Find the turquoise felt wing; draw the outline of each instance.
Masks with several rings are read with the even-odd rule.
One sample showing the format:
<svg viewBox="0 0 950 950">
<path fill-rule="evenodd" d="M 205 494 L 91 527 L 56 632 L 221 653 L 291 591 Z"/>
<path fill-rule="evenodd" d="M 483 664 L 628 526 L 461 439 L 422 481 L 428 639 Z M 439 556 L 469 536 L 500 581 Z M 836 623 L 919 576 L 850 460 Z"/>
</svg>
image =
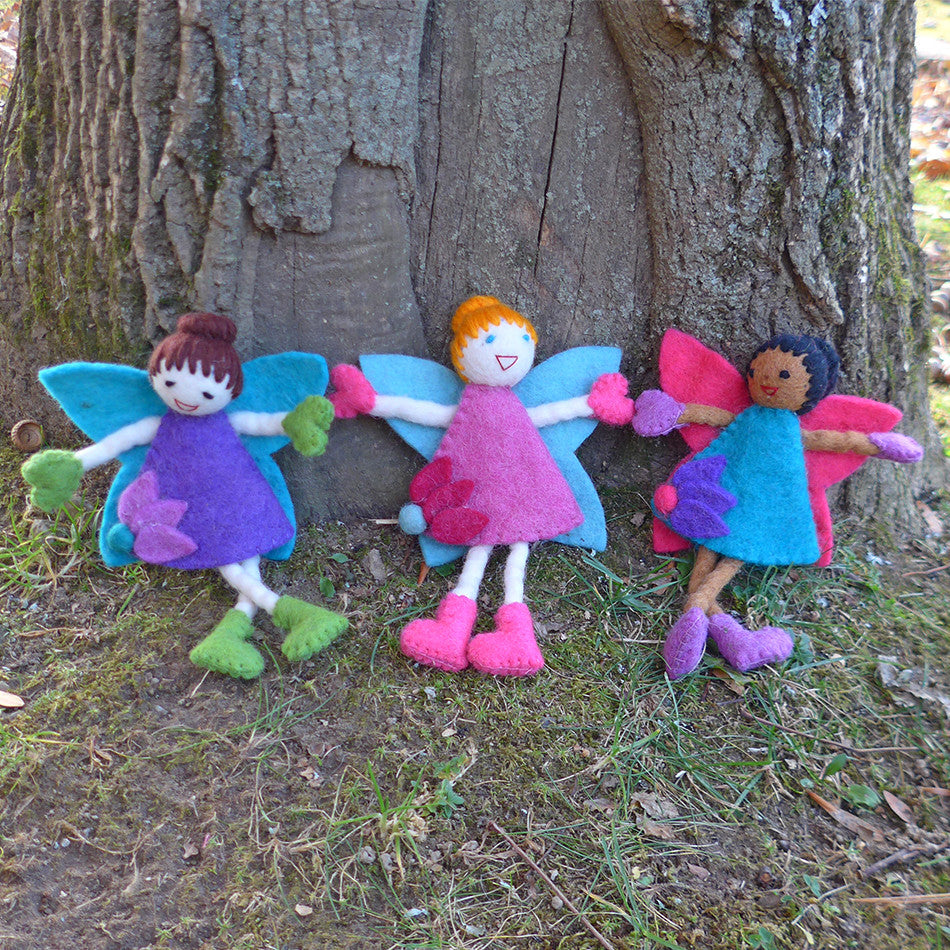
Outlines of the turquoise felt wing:
<svg viewBox="0 0 950 950">
<path fill-rule="evenodd" d="M 584 517 L 579 527 L 554 539 L 566 544 L 598 550 L 606 548 L 607 535 L 603 508 L 593 483 L 574 453 L 598 424 L 595 419 L 574 419 L 541 428 L 539 432 L 571 488 Z M 527 408 L 587 394 L 600 374 L 618 372 L 622 352 L 618 348 L 590 346 L 571 349 L 558 354 L 535 367 L 513 390 Z M 404 395 L 448 405 L 458 405 L 464 384 L 454 372 L 432 361 L 401 355 L 371 355 L 360 357 L 361 368 L 377 392 L 389 395 Z M 443 439 L 444 429 L 394 419 L 385 421 L 410 445 L 430 460 Z M 422 534 L 420 543 L 426 563 L 433 567 L 445 564 L 463 555 L 467 548 L 438 542 Z"/>
<path fill-rule="evenodd" d="M 98 441 L 126 426 L 147 417 L 164 415 L 168 410 L 152 388 L 146 371 L 123 365 L 76 362 L 45 369 L 39 373 L 40 381 L 82 432 L 94 441 Z M 279 412 L 291 410 L 308 395 L 323 395 L 328 381 L 328 368 L 322 355 L 289 352 L 257 358 L 243 364 L 244 390 L 228 407 L 227 411 Z M 108 566 L 117 566 L 137 561 L 134 555 L 109 543 L 109 532 L 118 522 L 118 500 L 124 490 L 137 476 L 149 447 L 143 444 L 119 455 L 120 468 L 107 495 L 99 537 L 101 555 Z M 285 435 L 260 437 L 242 436 L 243 443 L 260 468 L 292 524 L 295 520 L 289 491 L 272 454 L 290 441 Z M 274 559 L 286 559 L 294 547 L 294 539 L 266 555 Z"/>
</svg>

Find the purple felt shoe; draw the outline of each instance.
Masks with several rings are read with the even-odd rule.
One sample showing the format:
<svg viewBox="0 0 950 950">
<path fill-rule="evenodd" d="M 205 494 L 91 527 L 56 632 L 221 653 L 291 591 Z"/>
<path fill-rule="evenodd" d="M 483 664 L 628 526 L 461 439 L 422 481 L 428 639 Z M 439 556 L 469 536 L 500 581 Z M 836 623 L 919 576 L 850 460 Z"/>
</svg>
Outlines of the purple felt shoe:
<svg viewBox="0 0 950 950">
<path fill-rule="evenodd" d="M 679 419 L 685 409 L 685 404 L 681 403 L 661 390 L 646 390 L 635 400 L 635 413 L 633 417 L 633 428 L 636 433 L 643 436 L 657 436 L 666 434 L 679 427 Z"/>
<path fill-rule="evenodd" d="M 924 454 L 924 448 L 915 440 L 899 433 L 889 432 L 871 433 L 867 437 L 879 450 L 877 458 L 906 464 L 920 461 Z"/>
<path fill-rule="evenodd" d="M 749 631 L 732 617 L 724 613 L 718 613 L 710 620 L 708 631 L 723 658 L 732 666 L 741 672 L 746 672 L 766 664 L 783 662 L 788 659 L 793 649 L 793 639 L 788 632 L 780 628 L 768 626 L 755 631 Z"/>
<path fill-rule="evenodd" d="M 709 620 L 701 608 L 695 606 L 684 613 L 669 631 L 663 647 L 663 653 L 667 675 L 672 680 L 676 680 L 688 674 L 697 668 L 704 652 L 709 624 Z"/>
</svg>

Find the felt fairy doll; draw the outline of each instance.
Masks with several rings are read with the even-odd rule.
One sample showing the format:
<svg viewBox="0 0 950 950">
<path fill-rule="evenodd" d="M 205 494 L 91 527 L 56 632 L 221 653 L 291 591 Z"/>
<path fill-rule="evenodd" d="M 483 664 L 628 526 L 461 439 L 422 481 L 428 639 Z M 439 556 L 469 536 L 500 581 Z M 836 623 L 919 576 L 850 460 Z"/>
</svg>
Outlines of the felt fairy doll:
<svg viewBox="0 0 950 950">
<path fill-rule="evenodd" d="M 108 497 L 99 542 L 108 565 L 141 561 L 186 570 L 216 568 L 238 595 L 237 604 L 189 654 L 196 665 L 236 677 L 253 678 L 263 671 L 264 658 L 252 643 L 252 619 L 259 608 L 272 615 L 275 625 L 287 632 L 281 648 L 288 660 L 303 660 L 317 653 L 347 628 L 346 618 L 291 596 L 279 596 L 261 580 L 261 555 L 277 559 L 289 557 L 296 531 L 289 493 L 270 455 L 290 439 L 305 456 L 323 453 L 334 410 L 321 394 L 328 378 L 324 359 L 312 354 L 288 353 L 259 358 L 243 366 L 233 346 L 237 327 L 227 316 L 208 313 L 189 313 L 178 318 L 176 330 L 154 349 L 146 371 L 106 364 L 72 363 L 42 371 L 39 378 L 94 443 L 75 452 L 51 449 L 33 456 L 23 466 L 23 475 L 32 486 L 31 502 L 48 511 L 63 506 L 74 493 L 84 472 L 117 458 L 123 463 Z M 253 383 L 242 399 L 246 378 Z"/>
<path fill-rule="evenodd" d="M 400 647 L 407 656 L 421 663 L 454 673 L 469 666 L 491 675 L 527 676 L 540 671 L 544 661 L 535 637 L 532 616 L 525 602 L 525 575 L 530 543 L 550 539 L 603 548 L 607 535 L 596 491 L 572 452 L 600 420 L 628 424 L 634 408 L 624 379 L 617 373 L 620 351 L 604 347 L 582 347 L 556 355 L 531 372 L 538 335 L 528 319 L 491 296 L 474 296 L 459 306 L 452 322 L 451 360 L 459 376 L 430 361 L 394 355 L 361 357 L 364 373 L 355 366 L 339 365 L 331 371 L 331 400 L 340 419 L 363 413 L 389 420 L 395 429 L 432 461 L 415 476 L 408 493 L 415 504 L 401 514 L 401 525 L 413 533 L 419 532 L 428 563 L 440 563 L 464 553 L 464 561 L 458 583 L 439 605 L 434 619 L 415 619 L 401 631 Z M 490 555 L 496 546 L 509 548 L 504 573 L 504 600 L 494 616 L 494 629 L 473 636 L 477 597 Z M 429 555 L 441 545 L 450 547 L 451 555 L 438 561 Z M 418 437 L 420 428 L 432 434 L 431 442 Z M 433 399 L 419 399 L 420 393 L 434 393 Z M 557 443 L 567 433 L 567 445 Z"/>
<path fill-rule="evenodd" d="M 680 678 L 698 667 L 708 636 L 728 663 L 742 671 L 789 658 L 794 642 L 788 631 L 771 625 L 751 632 L 722 610 L 716 599 L 743 564 L 782 565 L 829 563 L 832 541 L 825 487 L 853 472 L 868 456 L 907 464 L 921 459 L 924 450 L 911 438 L 888 431 L 901 417 L 892 406 L 852 396 L 831 396 L 839 374 L 839 358 L 831 345 L 816 337 L 782 334 L 757 348 L 743 377 L 719 356 L 688 335 L 670 329 L 661 344 L 661 390 L 646 391 L 637 399 L 633 427 L 640 435 L 660 435 L 679 428 L 694 452 L 654 494 L 657 549 L 675 550 L 678 537 L 697 545 L 684 612 L 668 633 L 663 652 L 669 678 Z"/>
</svg>

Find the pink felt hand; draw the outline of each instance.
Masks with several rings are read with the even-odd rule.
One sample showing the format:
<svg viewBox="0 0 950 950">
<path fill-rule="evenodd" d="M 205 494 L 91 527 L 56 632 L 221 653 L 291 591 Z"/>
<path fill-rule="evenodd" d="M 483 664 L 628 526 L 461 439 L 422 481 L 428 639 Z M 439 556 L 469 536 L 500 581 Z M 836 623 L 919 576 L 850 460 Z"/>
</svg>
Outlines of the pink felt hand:
<svg viewBox="0 0 950 950">
<path fill-rule="evenodd" d="M 334 407 L 336 418 L 353 418 L 361 414 L 368 414 L 376 404 L 376 393 L 371 384 L 359 368 L 348 364 L 341 364 L 334 367 L 330 374 L 330 381 L 335 390 L 328 398 Z"/>
<path fill-rule="evenodd" d="M 911 463 L 919 461 L 923 458 L 924 452 L 923 448 L 915 439 L 894 432 L 869 433 L 868 438 L 880 450 L 875 457 L 881 459 L 902 463 Z"/>
<path fill-rule="evenodd" d="M 629 424 L 632 420 L 635 412 L 633 400 L 627 396 L 628 382 L 621 373 L 609 373 L 600 375 L 593 385 L 587 401 L 597 420 L 607 424 L 621 426 Z"/>
<path fill-rule="evenodd" d="M 656 436 L 666 434 L 677 428 L 680 417 L 686 406 L 661 390 L 647 390 L 640 395 L 635 402 L 635 415 L 633 421 L 633 428 L 641 436 Z"/>
</svg>

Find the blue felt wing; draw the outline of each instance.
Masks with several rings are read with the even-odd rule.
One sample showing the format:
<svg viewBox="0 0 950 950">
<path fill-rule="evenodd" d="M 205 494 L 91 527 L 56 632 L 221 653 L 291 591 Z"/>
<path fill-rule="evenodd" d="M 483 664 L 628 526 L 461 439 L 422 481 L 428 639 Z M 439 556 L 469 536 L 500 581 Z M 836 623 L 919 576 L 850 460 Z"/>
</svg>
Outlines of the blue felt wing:
<svg viewBox="0 0 950 950">
<path fill-rule="evenodd" d="M 584 516 L 584 522 L 577 528 L 554 539 L 563 543 L 600 550 L 606 546 L 607 536 L 603 509 L 592 482 L 575 455 L 576 450 L 598 425 L 594 419 L 574 419 L 540 429 L 541 435 L 569 484 Z M 588 394 L 594 382 L 600 375 L 618 371 L 622 352 L 614 347 L 581 347 L 562 352 L 534 368 L 513 390 L 528 408 L 550 402 Z M 375 355 L 360 357 L 361 369 L 377 391 L 389 395 L 405 395 L 449 405 L 457 405 L 464 385 L 454 372 L 432 361 L 402 355 Z M 391 427 L 410 445 L 430 460 L 440 443 L 446 430 L 398 420 L 387 420 Z M 466 547 L 447 545 L 421 534 L 420 544 L 426 564 L 438 566 L 456 559 L 466 551 Z"/>
<path fill-rule="evenodd" d="M 74 424 L 86 435 L 95 442 L 124 427 L 148 416 L 161 416 L 168 410 L 152 388 L 146 371 L 123 365 L 82 362 L 74 362 L 44 369 L 39 372 L 39 380 L 60 405 Z"/>
<path fill-rule="evenodd" d="M 149 416 L 161 416 L 168 410 L 152 388 L 146 371 L 123 365 L 82 362 L 75 362 L 40 370 L 39 380 L 62 407 L 70 419 L 87 437 L 97 442 L 116 431 Z M 108 530 L 117 522 L 117 499 L 141 469 L 148 447 L 143 444 L 118 455 L 121 466 L 108 494 L 99 535 L 100 550 L 105 563 L 111 567 L 137 561 L 133 555 L 114 548 L 107 541 Z"/>
<path fill-rule="evenodd" d="M 38 378 L 76 425 L 95 442 L 120 429 L 148 416 L 164 415 L 168 410 L 151 387 L 147 371 L 121 365 L 76 362 L 41 370 Z M 238 410 L 264 412 L 290 411 L 307 396 L 324 394 L 328 380 L 328 370 L 324 357 L 313 354 L 289 352 L 251 360 L 243 365 L 244 387 L 242 394 L 229 405 L 228 412 Z M 118 500 L 124 490 L 137 477 L 149 446 L 138 446 L 118 456 L 121 467 L 107 495 L 99 537 L 101 554 L 107 566 L 117 566 L 134 562 L 135 556 L 109 544 L 109 532 L 118 522 Z M 289 493 L 281 472 L 271 455 L 289 441 L 285 436 L 245 437 L 241 439 L 259 466 L 292 524 L 296 521 Z M 293 540 L 267 554 L 274 559 L 287 559 L 293 547 Z"/>
<path fill-rule="evenodd" d="M 324 395 L 330 374 L 325 360 L 321 355 L 292 351 L 259 357 L 243 364 L 244 386 L 242 394 L 229 405 L 227 411 L 289 412 L 309 395 Z M 286 435 L 273 436 L 242 436 L 242 441 L 264 475 L 295 530 L 294 536 L 282 546 L 267 553 L 267 557 L 274 560 L 286 560 L 293 550 L 296 536 L 296 519 L 289 491 L 281 470 L 271 455 L 290 442 Z"/>
<path fill-rule="evenodd" d="M 602 551 L 607 545 L 606 521 L 599 496 L 589 476 L 575 455 L 577 449 L 596 427 L 597 421 L 592 418 L 577 418 L 541 428 L 540 433 L 571 488 L 584 517 L 580 526 L 554 539 L 560 543 Z M 587 396 L 598 376 L 619 371 L 621 351 L 613 347 L 590 346 L 570 349 L 557 354 L 534 368 L 513 390 L 528 408 L 550 402 L 579 396 Z"/>
<path fill-rule="evenodd" d="M 409 396 L 452 406 L 459 404 L 464 384 L 452 370 L 430 360 L 404 355 L 369 355 L 360 357 L 360 367 L 376 391 L 388 395 Z M 395 419 L 387 419 L 387 424 L 413 448 L 427 459 L 431 459 L 445 433 L 446 429 Z M 436 567 L 449 563 L 461 557 L 467 549 L 463 546 L 449 545 L 435 540 L 425 535 L 419 535 L 420 545 L 426 564 Z"/>
</svg>

